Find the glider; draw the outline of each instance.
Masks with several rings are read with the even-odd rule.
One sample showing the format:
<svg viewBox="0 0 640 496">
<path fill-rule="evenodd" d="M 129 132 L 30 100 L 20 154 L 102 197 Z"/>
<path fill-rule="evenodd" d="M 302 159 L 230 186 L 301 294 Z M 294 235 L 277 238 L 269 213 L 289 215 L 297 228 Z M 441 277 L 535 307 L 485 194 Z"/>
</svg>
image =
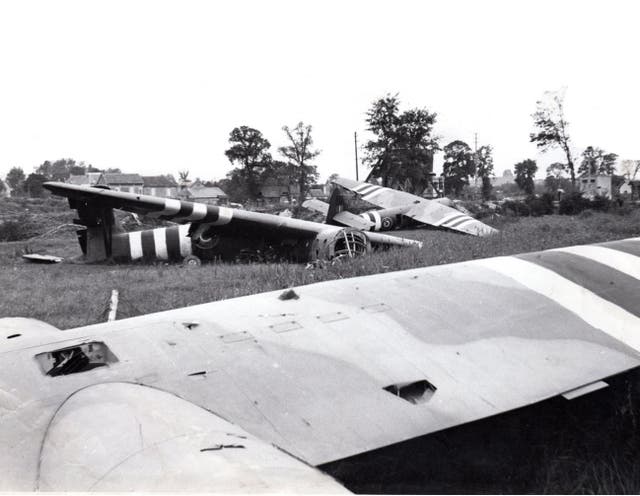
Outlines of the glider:
<svg viewBox="0 0 640 496">
<path fill-rule="evenodd" d="M 559 396 L 571 399 L 606 386 L 608 377 L 640 367 L 640 238 L 337 280 L 227 300 L 63 331 L 31 319 L 0 318 L 0 491 L 48 490 L 55 491 L 195 491 L 338 492 L 339 482 L 318 471 L 317 466 Z"/>
<path fill-rule="evenodd" d="M 344 210 L 337 195 L 335 190 L 329 205 L 317 200 L 310 200 L 302 205 L 326 214 L 327 221 L 360 229 L 368 229 L 376 231 L 394 229 L 410 221 L 478 236 L 487 236 L 499 231 L 471 217 L 468 212 L 459 210 L 453 207 L 451 202 L 444 199 L 430 200 L 408 193 L 369 183 L 338 177 L 332 181 L 338 185 L 355 193 L 364 200 L 381 208 L 363 213 L 359 216 Z"/>
<path fill-rule="evenodd" d="M 422 246 L 418 241 L 376 233 L 365 233 L 356 229 L 334 226 L 287 217 L 165 198 L 114 191 L 108 189 L 49 182 L 42 185 L 54 194 L 68 198 L 70 207 L 77 210 L 79 218 L 73 222 L 87 227 L 78 232 L 79 241 L 86 260 L 90 262 L 112 259 L 121 262 L 140 260 L 184 260 L 198 264 L 203 260 L 243 258 L 254 261 L 264 261 L 284 259 L 303 262 L 320 259 L 329 260 L 342 256 L 356 256 L 369 251 L 374 247 L 405 246 Z M 113 208 L 173 221 L 183 225 L 133 232 L 118 232 L 113 213 Z"/>
</svg>

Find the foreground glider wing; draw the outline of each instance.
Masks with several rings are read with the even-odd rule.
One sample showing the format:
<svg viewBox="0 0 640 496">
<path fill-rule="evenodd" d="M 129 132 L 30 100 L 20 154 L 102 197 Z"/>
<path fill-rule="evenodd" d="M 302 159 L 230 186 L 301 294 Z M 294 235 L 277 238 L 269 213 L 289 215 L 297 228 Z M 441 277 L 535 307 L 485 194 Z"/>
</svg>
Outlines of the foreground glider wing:
<svg viewBox="0 0 640 496">
<path fill-rule="evenodd" d="M 23 319 L 0 320 L 0 490 L 154 490 L 177 487 L 168 483 L 175 476 L 181 492 L 208 487 L 228 491 L 260 487 L 267 491 L 318 487 L 321 492 L 334 492 L 329 481 L 280 455 L 287 454 L 315 466 L 563 395 L 568 399 L 596 389 L 609 377 L 640 366 L 640 238 L 331 281 L 294 288 L 283 299 L 280 290 L 59 332 Z"/>
<path fill-rule="evenodd" d="M 354 181 L 346 178 L 338 177 L 333 182 L 356 193 L 368 202 L 384 209 L 403 208 L 403 215 L 419 222 L 433 226 L 445 228 L 473 235 L 484 236 L 496 233 L 497 230 L 473 218 L 467 214 L 436 201 L 428 200 L 412 194 L 368 183 Z"/>
</svg>

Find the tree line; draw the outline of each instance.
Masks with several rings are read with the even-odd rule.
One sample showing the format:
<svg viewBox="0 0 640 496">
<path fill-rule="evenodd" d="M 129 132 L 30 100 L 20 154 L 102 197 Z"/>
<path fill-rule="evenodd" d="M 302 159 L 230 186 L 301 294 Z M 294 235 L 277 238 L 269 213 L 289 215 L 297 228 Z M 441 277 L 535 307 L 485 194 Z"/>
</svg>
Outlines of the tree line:
<svg viewBox="0 0 640 496">
<path fill-rule="evenodd" d="M 434 134 L 437 114 L 424 108 L 412 108 L 401 112 L 399 94 L 387 95 L 373 102 L 366 114 L 367 130 L 373 135 L 364 145 L 364 164 L 370 169 L 369 180 L 375 179 L 385 186 L 420 194 L 428 187 L 432 177 L 434 155 L 441 150 L 444 154 L 443 170 L 445 195 L 460 196 L 472 183 L 479 188 L 483 199 L 491 199 L 494 172 L 493 147 L 487 143 L 473 150 L 464 140 L 456 139 L 441 147 L 441 137 Z M 272 155 L 270 141 L 258 130 L 245 124 L 230 131 L 225 155 L 234 167 L 222 180 L 212 183 L 222 188 L 233 201 L 242 202 L 260 200 L 262 184 L 272 184 L 287 189 L 290 197 L 303 201 L 318 178 L 317 166 L 312 162 L 321 152 L 313 146 L 312 126 L 299 122 L 295 127 L 283 126 L 285 144 L 277 148 L 277 158 Z M 548 190 L 554 192 L 561 188 L 575 190 L 576 174 L 613 174 L 618 155 L 590 145 L 582 153 L 582 158 L 576 171 L 564 105 L 564 92 L 548 92 L 543 99 L 536 103 L 536 111 L 532 114 L 534 131 L 528 137 L 543 152 L 555 149 L 561 150 L 567 159 L 563 162 L 556 162 L 547 167 L 545 183 Z M 37 167 L 28 177 L 20 167 L 13 167 L 6 176 L 6 182 L 14 194 L 41 195 L 42 183 L 48 180 L 64 181 L 71 175 L 100 171 L 88 164 L 70 159 L 61 159 L 52 162 L 46 161 Z M 533 195 L 535 188 L 534 180 L 538 169 L 535 160 L 527 159 L 514 165 L 515 184 L 526 194 Z M 640 169 L 640 161 L 622 161 L 621 170 L 628 177 L 634 180 Z M 107 169 L 106 172 L 120 172 L 119 169 Z M 6 187 L 0 182 L 0 192 Z"/>
</svg>

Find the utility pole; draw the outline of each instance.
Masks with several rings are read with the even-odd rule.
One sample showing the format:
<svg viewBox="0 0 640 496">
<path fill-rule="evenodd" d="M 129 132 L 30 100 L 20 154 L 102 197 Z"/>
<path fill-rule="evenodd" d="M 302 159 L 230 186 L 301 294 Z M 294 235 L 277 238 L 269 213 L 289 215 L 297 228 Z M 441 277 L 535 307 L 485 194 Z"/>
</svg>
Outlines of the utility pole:
<svg viewBox="0 0 640 496">
<path fill-rule="evenodd" d="M 477 187 L 477 178 L 478 157 L 477 136 L 477 132 L 475 132 L 474 135 L 474 166 L 475 170 L 474 175 L 474 186 Z"/>
<path fill-rule="evenodd" d="M 358 162 L 358 155 L 357 136 L 357 132 L 354 132 L 354 138 L 355 158 L 355 163 L 356 181 L 360 180 L 359 179 Z"/>
</svg>

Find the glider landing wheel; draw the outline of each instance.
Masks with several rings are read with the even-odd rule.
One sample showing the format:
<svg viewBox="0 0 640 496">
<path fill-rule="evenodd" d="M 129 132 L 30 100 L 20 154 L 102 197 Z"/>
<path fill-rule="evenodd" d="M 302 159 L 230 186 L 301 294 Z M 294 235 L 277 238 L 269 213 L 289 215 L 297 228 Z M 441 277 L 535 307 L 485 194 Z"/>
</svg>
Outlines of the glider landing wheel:
<svg viewBox="0 0 640 496">
<path fill-rule="evenodd" d="M 189 255 L 183 259 L 182 265 L 185 267 L 193 267 L 200 266 L 202 262 L 200 258 L 194 255 Z"/>
</svg>

